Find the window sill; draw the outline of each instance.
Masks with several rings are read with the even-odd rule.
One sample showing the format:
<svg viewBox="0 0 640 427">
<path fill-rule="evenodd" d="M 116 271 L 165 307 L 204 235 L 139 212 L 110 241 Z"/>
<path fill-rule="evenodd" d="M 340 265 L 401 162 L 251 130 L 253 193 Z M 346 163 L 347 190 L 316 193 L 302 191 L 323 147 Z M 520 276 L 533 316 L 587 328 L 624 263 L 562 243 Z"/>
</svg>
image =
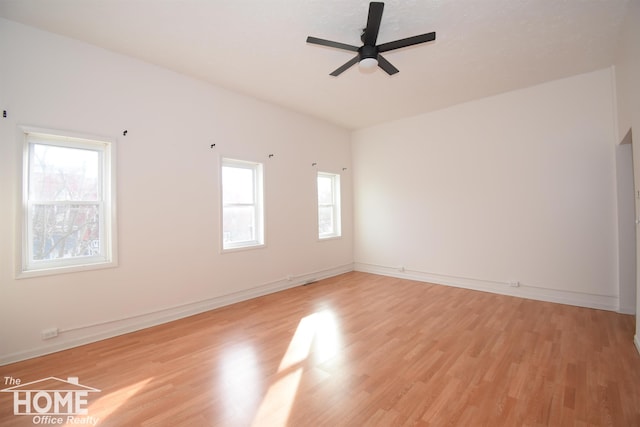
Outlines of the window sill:
<svg viewBox="0 0 640 427">
<path fill-rule="evenodd" d="M 238 252 L 252 250 L 265 248 L 267 244 L 255 244 L 251 245 L 241 246 L 226 248 L 222 248 L 221 250 L 221 254 Z"/>
<path fill-rule="evenodd" d="M 118 264 L 114 260 L 109 262 L 99 262 L 88 264 L 67 266 L 51 267 L 39 269 L 20 271 L 16 274 L 16 279 L 25 279 L 37 277 L 65 274 L 77 272 L 88 271 L 111 268 L 115 268 Z"/>
<path fill-rule="evenodd" d="M 342 235 L 334 235 L 330 236 L 324 237 L 320 237 L 319 236 L 318 241 L 322 242 L 325 241 L 337 240 L 342 239 Z"/>
</svg>

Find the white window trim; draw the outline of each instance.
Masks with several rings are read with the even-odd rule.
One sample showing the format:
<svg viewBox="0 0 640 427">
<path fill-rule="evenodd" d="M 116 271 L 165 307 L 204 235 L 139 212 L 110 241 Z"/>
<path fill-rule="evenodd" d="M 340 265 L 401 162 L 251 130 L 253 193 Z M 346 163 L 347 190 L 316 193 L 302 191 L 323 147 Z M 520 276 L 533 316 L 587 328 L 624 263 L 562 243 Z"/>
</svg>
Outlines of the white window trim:
<svg viewBox="0 0 640 427">
<path fill-rule="evenodd" d="M 335 230 L 331 233 L 320 234 L 318 229 L 316 234 L 319 241 L 325 241 L 335 239 L 340 239 L 342 235 L 341 206 L 341 185 L 340 174 L 327 172 L 318 171 L 316 175 L 316 200 L 317 206 L 316 213 L 317 219 L 316 224 L 319 229 L 320 218 L 319 211 L 320 207 L 317 180 L 318 177 L 327 177 L 332 179 L 332 193 L 334 201 L 331 205 L 333 208 Z"/>
<path fill-rule="evenodd" d="M 21 255 L 17 261 L 16 278 L 19 279 L 116 267 L 118 263 L 117 248 L 116 185 L 116 155 L 115 140 L 108 138 L 63 131 L 26 126 L 20 126 L 23 140 L 22 163 L 22 174 L 20 197 L 20 217 L 21 227 L 17 227 L 19 234 L 16 239 L 18 247 L 16 252 Z M 103 254 L 97 256 L 36 262 L 31 261 L 30 224 L 28 211 L 29 205 L 28 185 L 29 181 L 29 148 L 32 141 L 40 138 L 44 143 L 53 141 L 56 146 L 85 149 L 92 146 L 101 152 L 102 198 L 98 203 L 104 205 L 104 226 L 102 230 L 101 243 L 104 248 Z M 83 202 L 74 202 L 71 204 L 83 204 Z"/>
<path fill-rule="evenodd" d="M 220 206 L 220 249 L 221 253 L 228 253 L 256 249 L 264 248 L 266 245 L 264 193 L 264 164 L 256 161 L 241 160 L 227 157 L 221 157 L 219 170 Z M 225 245 L 224 238 L 224 210 L 225 206 L 224 201 L 222 174 L 222 170 L 224 166 L 247 168 L 255 170 L 254 195 L 256 210 L 256 239 L 242 242 L 232 243 Z"/>
</svg>

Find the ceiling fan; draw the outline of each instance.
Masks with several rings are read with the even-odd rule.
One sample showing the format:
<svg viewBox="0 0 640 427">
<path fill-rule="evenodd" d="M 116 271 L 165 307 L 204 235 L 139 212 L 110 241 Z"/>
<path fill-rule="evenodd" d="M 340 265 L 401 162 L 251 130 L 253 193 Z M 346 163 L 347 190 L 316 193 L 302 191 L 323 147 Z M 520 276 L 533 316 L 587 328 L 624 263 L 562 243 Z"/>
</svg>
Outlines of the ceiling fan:
<svg viewBox="0 0 640 427">
<path fill-rule="evenodd" d="M 384 58 L 380 53 L 435 40 L 437 34 L 433 32 L 376 45 L 376 43 L 384 7 L 384 3 L 380 2 L 371 2 L 369 6 L 368 20 L 365 28 L 362 33 L 361 38 L 363 45 L 359 47 L 309 36 L 306 41 L 310 43 L 356 52 L 358 53 L 355 57 L 331 73 L 332 76 L 337 76 L 358 62 L 362 70 L 373 70 L 377 65 L 390 75 L 396 74 L 400 71 Z"/>
</svg>

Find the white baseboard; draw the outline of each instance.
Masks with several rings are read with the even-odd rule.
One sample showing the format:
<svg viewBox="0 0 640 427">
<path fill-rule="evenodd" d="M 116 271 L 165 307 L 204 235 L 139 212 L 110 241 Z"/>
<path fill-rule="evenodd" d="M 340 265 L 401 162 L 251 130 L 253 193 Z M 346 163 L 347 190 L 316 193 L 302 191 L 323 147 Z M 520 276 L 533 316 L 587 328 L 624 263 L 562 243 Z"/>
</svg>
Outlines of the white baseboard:
<svg viewBox="0 0 640 427">
<path fill-rule="evenodd" d="M 60 331 L 60 335 L 52 341 L 56 342 L 35 348 L 0 356 L 0 366 L 64 350 L 147 328 L 197 314 L 298 286 L 353 271 L 353 263 L 295 276 L 290 279 L 286 278 L 259 285 L 253 288 L 238 292 L 178 306 L 138 315 L 122 319 L 116 319 L 93 325 L 82 326 Z"/>
<path fill-rule="evenodd" d="M 512 296 L 530 299 L 612 311 L 619 311 L 619 298 L 615 296 L 594 295 L 585 293 L 573 292 L 522 285 L 518 287 L 510 287 L 508 283 L 466 278 L 409 270 L 402 270 L 395 268 L 355 262 L 353 270 L 364 272 L 431 283 Z"/>
<path fill-rule="evenodd" d="M 637 332 L 635 336 L 634 337 L 634 343 L 639 354 L 640 352 L 640 339 Z"/>
</svg>

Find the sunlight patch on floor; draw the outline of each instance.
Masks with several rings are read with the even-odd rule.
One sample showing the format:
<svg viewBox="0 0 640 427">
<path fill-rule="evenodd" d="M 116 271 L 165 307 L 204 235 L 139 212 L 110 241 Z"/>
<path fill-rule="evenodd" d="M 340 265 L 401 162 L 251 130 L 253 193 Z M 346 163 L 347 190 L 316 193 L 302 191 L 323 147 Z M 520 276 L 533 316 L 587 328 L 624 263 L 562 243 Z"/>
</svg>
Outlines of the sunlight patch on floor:
<svg viewBox="0 0 640 427">
<path fill-rule="evenodd" d="M 322 363 L 337 355 L 342 344 L 341 336 L 335 314 L 330 310 L 324 310 L 313 314 L 314 334 L 315 334 L 313 350 L 314 361 L 317 363 Z"/>
<path fill-rule="evenodd" d="M 276 427 L 282 427 L 286 426 L 295 398 L 302 374 L 302 368 L 297 368 L 279 379 L 270 386 L 262 402 L 252 423 L 253 427 L 267 426 Z"/>
<path fill-rule="evenodd" d="M 308 359 L 313 349 L 314 362 L 320 363 L 337 354 L 340 343 L 334 314 L 329 310 L 322 310 L 301 319 L 296 330 L 280 363 L 278 370 L 279 377 L 269 388 L 261 403 L 251 426 L 286 426 L 298 391 L 304 368 L 302 363 Z"/>
</svg>

